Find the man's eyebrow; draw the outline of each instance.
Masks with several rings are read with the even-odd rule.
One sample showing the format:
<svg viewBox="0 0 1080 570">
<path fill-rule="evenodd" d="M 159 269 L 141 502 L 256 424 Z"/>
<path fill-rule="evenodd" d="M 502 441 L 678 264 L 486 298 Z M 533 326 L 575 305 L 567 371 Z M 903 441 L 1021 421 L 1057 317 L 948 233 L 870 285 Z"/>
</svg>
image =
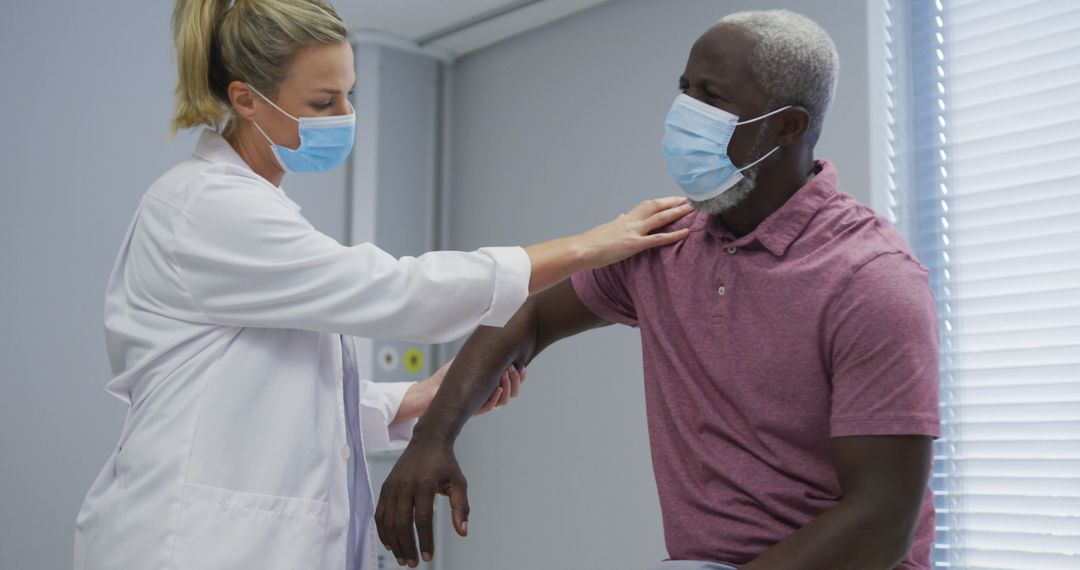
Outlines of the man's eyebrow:
<svg viewBox="0 0 1080 570">
<path fill-rule="evenodd" d="M 718 91 L 726 91 L 726 87 L 724 83 L 712 78 L 703 76 L 699 78 L 697 83 Z"/>
</svg>

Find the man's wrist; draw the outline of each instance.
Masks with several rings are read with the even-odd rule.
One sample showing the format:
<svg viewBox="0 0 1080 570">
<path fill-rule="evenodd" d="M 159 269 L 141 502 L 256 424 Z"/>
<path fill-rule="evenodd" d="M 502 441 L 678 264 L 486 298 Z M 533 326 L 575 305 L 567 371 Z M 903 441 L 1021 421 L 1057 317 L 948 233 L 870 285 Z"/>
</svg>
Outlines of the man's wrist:
<svg viewBox="0 0 1080 570">
<path fill-rule="evenodd" d="M 452 448 L 456 440 L 457 434 L 457 430 L 447 427 L 434 419 L 423 415 L 413 430 L 412 442 L 418 445 L 444 446 Z"/>
</svg>

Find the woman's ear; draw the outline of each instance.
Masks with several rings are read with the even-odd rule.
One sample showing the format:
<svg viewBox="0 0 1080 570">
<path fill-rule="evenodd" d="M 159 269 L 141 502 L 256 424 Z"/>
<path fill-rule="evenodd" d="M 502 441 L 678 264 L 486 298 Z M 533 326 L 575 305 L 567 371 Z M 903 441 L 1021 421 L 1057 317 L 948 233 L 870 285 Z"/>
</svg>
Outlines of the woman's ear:
<svg viewBox="0 0 1080 570">
<path fill-rule="evenodd" d="M 792 106 L 792 107 L 778 114 L 780 129 L 776 144 L 779 146 L 790 146 L 803 137 L 808 129 L 810 117 L 808 112 L 804 107 L 798 106 Z"/>
<path fill-rule="evenodd" d="M 231 104 L 237 115 L 246 119 L 251 120 L 255 116 L 254 101 L 256 96 L 249 86 L 245 83 L 240 81 L 232 81 L 228 86 L 228 96 Z"/>
</svg>

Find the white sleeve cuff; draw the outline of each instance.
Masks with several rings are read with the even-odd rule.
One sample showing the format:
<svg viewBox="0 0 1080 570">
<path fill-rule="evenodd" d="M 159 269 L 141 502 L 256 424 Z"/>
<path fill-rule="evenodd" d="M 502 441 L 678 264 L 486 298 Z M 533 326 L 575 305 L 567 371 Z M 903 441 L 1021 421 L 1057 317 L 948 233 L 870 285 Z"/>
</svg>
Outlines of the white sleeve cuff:
<svg viewBox="0 0 1080 570">
<path fill-rule="evenodd" d="M 491 305 L 483 317 L 480 324 L 484 326 L 503 327 L 516 313 L 528 298 L 532 267 L 530 258 L 522 247 L 499 247 L 497 248 L 485 248 L 478 250 L 493 259 L 495 263 L 494 286 Z"/>
<path fill-rule="evenodd" d="M 365 450 L 371 452 L 403 449 L 411 439 L 413 431 L 418 419 L 394 422 L 396 416 L 405 395 L 414 382 L 374 382 L 363 379 L 360 384 L 361 430 Z"/>
</svg>

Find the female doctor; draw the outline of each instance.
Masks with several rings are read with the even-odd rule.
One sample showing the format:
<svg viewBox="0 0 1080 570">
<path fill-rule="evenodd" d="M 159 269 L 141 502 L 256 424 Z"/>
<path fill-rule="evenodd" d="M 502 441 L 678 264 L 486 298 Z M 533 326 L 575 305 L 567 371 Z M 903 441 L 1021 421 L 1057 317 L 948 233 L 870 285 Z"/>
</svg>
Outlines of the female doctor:
<svg viewBox="0 0 1080 570">
<path fill-rule="evenodd" d="M 442 378 L 439 374 L 419 384 L 375 384 L 358 379 L 352 336 L 439 343 L 462 336 L 479 325 L 502 326 L 527 298 L 580 270 L 606 265 L 652 247 L 673 243 L 685 237 L 685 232 L 650 234 L 691 211 L 680 199 L 654 200 L 586 233 L 525 248 L 488 248 L 473 252 L 438 252 L 397 260 L 369 243 L 346 248 L 313 228 L 279 186 L 286 172 L 322 172 L 342 163 L 353 143 L 355 118 L 346 97 L 355 82 L 353 56 L 342 21 L 324 0 L 178 0 L 173 19 L 179 74 L 173 130 L 205 126 L 192 157 L 168 171 L 146 191 L 120 249 L 107 290 L 105 314 L 107 345 L 114 376 L 106 388 L 130 406 L 119 442 L 86 497 L 76 520 L 75 569 L 123 569 L 325 569 L 374 570 L 376 562 L 373 504 L 363 452 L 404 444 Z M 505 401 L 520 381 L 520 371 L 511 370 L 487 407 Z"/>
</svg>

